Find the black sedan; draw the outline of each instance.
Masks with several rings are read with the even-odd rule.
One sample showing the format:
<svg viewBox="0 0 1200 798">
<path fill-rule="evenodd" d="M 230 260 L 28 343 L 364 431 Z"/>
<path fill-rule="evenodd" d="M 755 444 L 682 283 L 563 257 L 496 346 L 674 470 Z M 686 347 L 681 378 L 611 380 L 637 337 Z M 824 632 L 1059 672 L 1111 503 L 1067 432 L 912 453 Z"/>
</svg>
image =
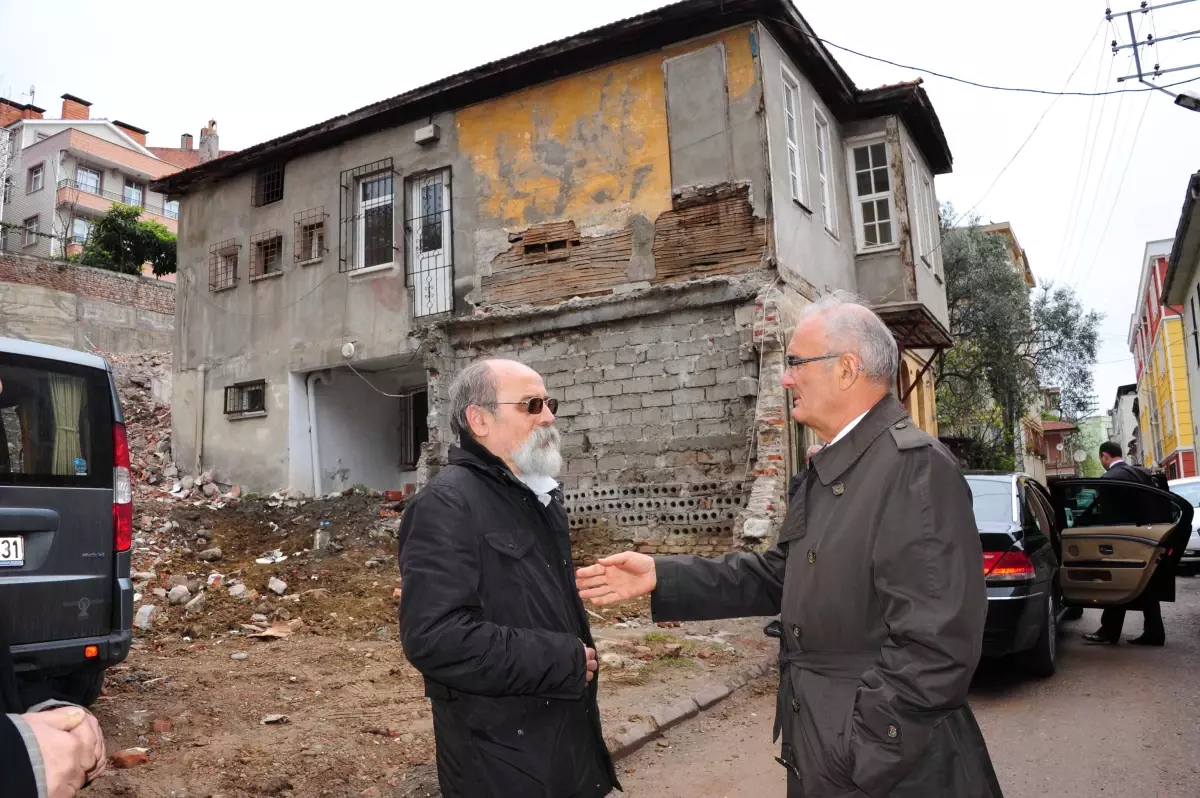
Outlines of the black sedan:
<svg viewBox="0 0 1200 798">
<path fill-rule="evenodd" d="M 967 474 L 967 480 L 972 492 L 974 510 L 983 550 L 983 569 L 988 596 L 988 612 L 984 636 L 984 657 L 1016 655 L 1021 665 L 1032 675 L 1047 676 L 1054 674 L 1057 651 L 1057 634 L 1062 604 L 1058 586 L 1059 561 L 1055 552 L 1055 516 L 1048 491 L 1034 479 L 1020 474 Z"/>
</svg>

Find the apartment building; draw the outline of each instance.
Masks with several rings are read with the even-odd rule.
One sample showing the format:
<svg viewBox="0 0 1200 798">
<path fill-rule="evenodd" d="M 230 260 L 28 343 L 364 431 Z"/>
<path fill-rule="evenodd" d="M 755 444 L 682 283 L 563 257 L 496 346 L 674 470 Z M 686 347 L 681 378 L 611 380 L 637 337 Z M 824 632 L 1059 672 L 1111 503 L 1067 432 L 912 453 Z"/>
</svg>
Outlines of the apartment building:
<svg viewBox="0 0 1200 798">
<path fill-rule="evenodd" d="M 19 104 L 0 97 L 0 128 L 7 129 L 8 159 L 0 202 L 0 216 L 6 235 L 0 236 L 0 247 L 21 254 L 57 258 L 80 251 L 95 218 L 117 203 L 141 207 L 144 218 L 155 219 L 176 233 L 179 213 L 178 202 L 148 188 L 152 181 L 220 155 L 214 121 L 200 133 L 200 147 L 193 150 L 193 136 L 184 133 L 178 148 L 147 146 L 147 131 L 128 122 L 91 118 L 91 103 L 72 94 L 64 94 L 59 118 L 45 118 L 45 109 L 27 103 Z"/>
<path fill-rule="evenodd" d="M 1148 467 L 1162 467 L 1170 479 L 1197 476 L 1194 428 L 1185 341 L 1184 305 L 1164 304 L 1164 282 L 1168 274 L 1168 263 L 1174 241 L 1167 239 L 1147 243 L 1143 257 L 1135 311 L 1131 318 L 1128 340 L 1135 362 L 1137 381 L 1137 403 L 1140 413 L 1138 438 L 1142 464 Z"/>
</svg>

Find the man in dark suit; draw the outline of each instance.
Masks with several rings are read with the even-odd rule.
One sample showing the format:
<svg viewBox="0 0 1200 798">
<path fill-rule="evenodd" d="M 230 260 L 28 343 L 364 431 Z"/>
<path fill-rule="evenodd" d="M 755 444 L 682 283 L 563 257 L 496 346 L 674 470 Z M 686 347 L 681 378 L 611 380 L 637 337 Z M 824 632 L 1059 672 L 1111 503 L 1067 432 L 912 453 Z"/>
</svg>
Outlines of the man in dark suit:
<svg viewBox="0 0 1200 798">
<path fill-rule="evenodd" d="M 1123 458 L 1120 445 L 1109 440 L 1100 445 L 1099 458 L 1106 472 L 1102 478 L 1115 479 L 1155 486 L 1151 473 L 1145 468 L 1127 463 Z M 1160 603 L 1157 599 L 1143 598 L 1137 603 L 1144 613 L 1144 627 L 1142 636 L 1128 640 L 1131 644 L 1161 646 L 1165 645 L 1165 630 L 1162 619 Z M 1119 644 L 1127 607 L 1110 607 L 1103 610 L 1100 630 L 1083 636 L 1087 642 Z"/>
</svg>

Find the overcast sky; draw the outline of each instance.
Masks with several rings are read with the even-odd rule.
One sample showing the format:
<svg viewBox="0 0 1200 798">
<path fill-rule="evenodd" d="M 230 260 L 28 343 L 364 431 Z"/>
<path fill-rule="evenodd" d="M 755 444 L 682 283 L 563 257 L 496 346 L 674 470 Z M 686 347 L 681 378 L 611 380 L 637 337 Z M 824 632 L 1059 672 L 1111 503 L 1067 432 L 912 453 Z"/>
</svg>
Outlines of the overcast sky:
<svg viewBox="0 0 1200 798">
<path fill-rule="evenodd" d="M 108 4 L 80 0 L 0 1 L 0 30 L 42 33 L 6 37 L 0 56 L 0 95 L 23 102 L 34 85 L 38 103 L 56 117 L 64 91 L 90 100 L 93 114 L 149 128 L 151 145 L 177 146 L 181 132 L 197 133 L 208 117 L 218 120 L 222 149 L 240 149 L 511 53 L 664 5 L 653 0 L 465 2 L 414 3 L 211 0 L 199 3 L 129 2 L 115 15 Z M 1033 137 L 990 192 L 989 187 L 1054 99 L 970 87 L 926 75 L 926 84 L 955 156 L 954 173 L 937 179 L 937 194 L 962 212 L 976 204 L 984 221 L 1011 221 L 1039 279 L 1071 282 L 1088 305 L 1106 313 L 1096 381 L 1100 407 L 1111 407 L 1117 386 L 1135 380 L 1126 337 L 1145 242 L 1173 236 L 1190 172 L 1199 169 L 1200 113 L 1185 111 L 1157 91 L 1096 99 L 1064 96 L 1052 105 Z M 1115 77 L 1133 72 L 1128 49 L 1114 61 L 1108 45 L 1116 33 L 1104 20 L 1104 0 L 1015 0 L 998 7 L 954 0 L 851 0 L 839 3 L 798 0 L 796 5 L 822 38 L 873 55 L 994 85 L 1061 89 L 1078 63 L 1071 90 L 1120 89 Z M 1143 21 L 1140 36 L 1200 30 L 1200 1 L 1158 11 Z M 860 87 L 897 82 L 923 74 L 832 51 Z M 1168 68 L 1200 62 L 1200 39 L 1163 43 L 1149 58 Z M 1196 70 L 1165 77 L 1162 83 L 1200 76 Z M 1122 18 L 1119 39 L 1130 40 Z"/>
</svg>

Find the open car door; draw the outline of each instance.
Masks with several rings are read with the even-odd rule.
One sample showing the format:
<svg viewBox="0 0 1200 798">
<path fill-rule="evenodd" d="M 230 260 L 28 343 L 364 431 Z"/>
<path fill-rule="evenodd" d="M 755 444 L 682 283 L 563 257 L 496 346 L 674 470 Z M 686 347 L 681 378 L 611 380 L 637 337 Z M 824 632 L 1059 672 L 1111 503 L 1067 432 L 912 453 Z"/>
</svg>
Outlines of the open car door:
<svg viewBox="0 0 1200 798">
<path fill-rule="evenodd" d="M 1175 567 L 1190 536 L 1193 510 L 1189 502 L 1164 490 L 1133 482 L 1111 479 L 1067 479 L 1056 481 L 1050 487 L 1060 538 L 1060 586 L 1065 601 L 1082 606 L 1112 606 L 1126 604 L 1140 598 L 1152 583 L 1161 600 L 1172 600 Z M 1169 590 L 1163 590 L 1164 579 Z"/>
</svg>

